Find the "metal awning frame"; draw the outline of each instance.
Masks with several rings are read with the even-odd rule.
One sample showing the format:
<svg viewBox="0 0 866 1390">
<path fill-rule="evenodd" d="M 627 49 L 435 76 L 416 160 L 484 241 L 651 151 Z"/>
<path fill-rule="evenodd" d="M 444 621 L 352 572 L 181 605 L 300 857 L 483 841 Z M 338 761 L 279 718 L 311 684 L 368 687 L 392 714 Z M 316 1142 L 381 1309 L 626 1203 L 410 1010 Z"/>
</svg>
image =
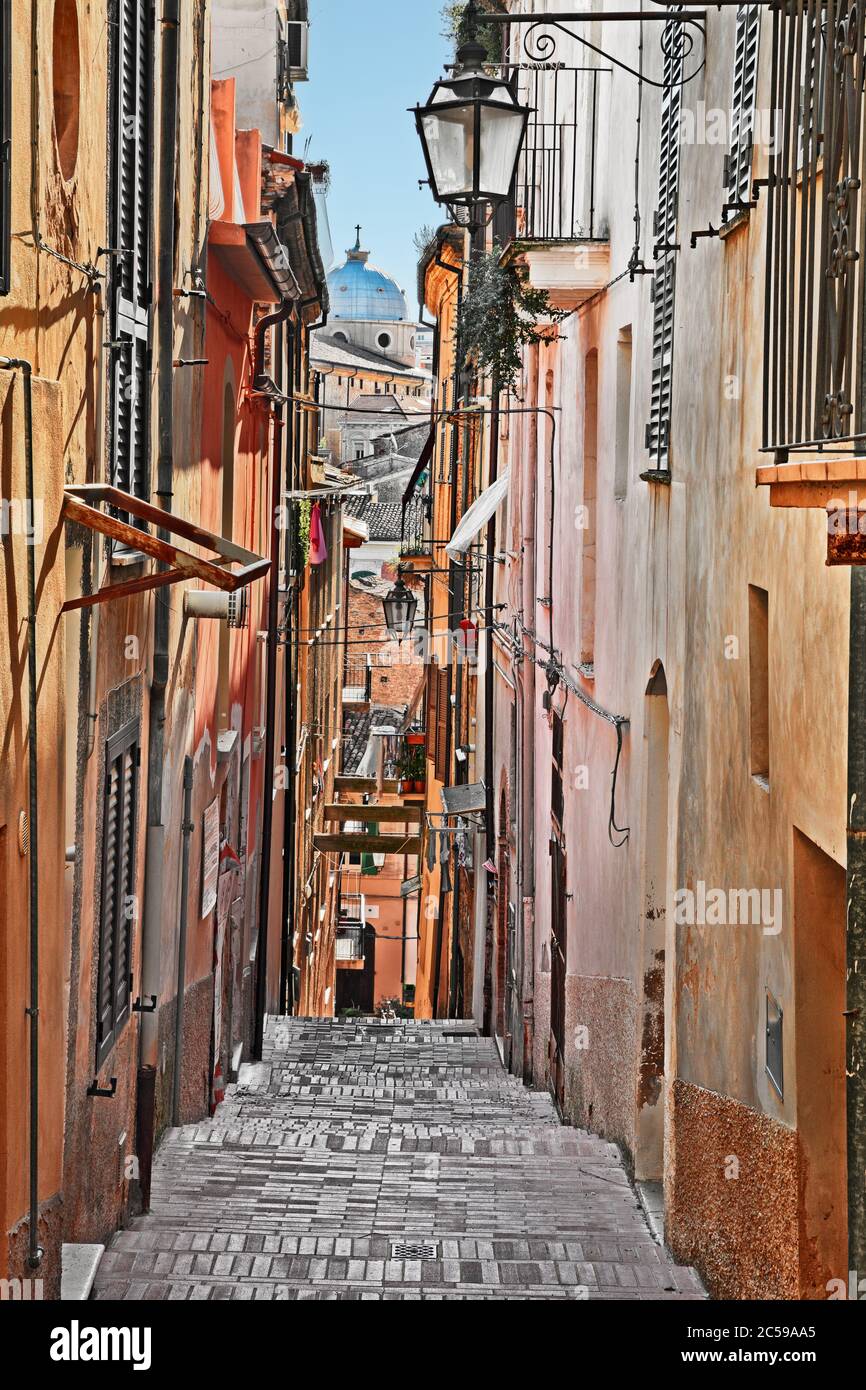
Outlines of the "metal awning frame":
<svg viewBox="0 0 866 1390">
<path fill-rule="evenodd" d="M 86 484 L 64 488 L 63 518 L 67 521 L 78 523 L 168 567 L 162 570 L 103 588 L 94 593 L 67 600 L 60 611 L 67 612 L 188 580 L 199 580 L 226 592 L 235 592 L 269 573 L 271 561 L 175 515 L 111 486 L 100 484 Z M 99 509 L 102 503 L 212 552 L 211 558 L 197 555 Z M 242 568 L 234 571 L 228 567 L 236 564 Z"/>
</svg>

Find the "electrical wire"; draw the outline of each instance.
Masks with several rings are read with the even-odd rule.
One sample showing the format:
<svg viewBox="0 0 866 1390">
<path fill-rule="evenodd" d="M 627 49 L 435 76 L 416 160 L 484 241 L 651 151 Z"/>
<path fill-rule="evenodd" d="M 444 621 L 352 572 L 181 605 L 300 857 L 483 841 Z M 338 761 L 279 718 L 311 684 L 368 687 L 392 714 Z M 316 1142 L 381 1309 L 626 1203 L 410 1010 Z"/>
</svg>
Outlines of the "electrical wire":
<svg viewBox="0 0 866 1390">
<path fill-rule="evenodd" d="M 515 615 L 513 622 L 533 644 L 547 653 L 546 659 L 536 656 L 528 658 L 548 676 L 548 683 L 554 687 L 560 684 L 594 714 L 615 727 L 617 739 L 617 751 L 611 775 L 611 795 L 608 825 L 608 838 L 613 847 L 620 848 L 629 840 L 630 828 L 618 826 L 616 819 L 616 791 L 623 744 L 623 729 L 630 725 L 629 717 L 607 711 L 572 679 L 557 653 Z M 516 657 L 524 654 L 521 645 L 507 627 L 494 623 L 495 628 L 508 636 Z M 619 840 L 614 840 L 614 834 L 619 835 Z"/>
</svg>

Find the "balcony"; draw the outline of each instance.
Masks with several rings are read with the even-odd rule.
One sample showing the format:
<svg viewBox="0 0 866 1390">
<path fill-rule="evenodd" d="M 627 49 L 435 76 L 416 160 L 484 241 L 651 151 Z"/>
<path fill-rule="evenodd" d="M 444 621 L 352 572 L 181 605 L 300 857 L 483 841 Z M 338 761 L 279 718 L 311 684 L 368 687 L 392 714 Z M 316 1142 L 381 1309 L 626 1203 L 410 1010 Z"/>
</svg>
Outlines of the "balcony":
<svg viewBox="0 0 866 1390">
<path fill-rule="evenodd" d="M 829 458 L 833 482 L 857 481 L 858 473 L 851 463 L 846 477 L 839 476 L 841 455 L 866 456 L 866 397 L 861 386 L 866 370 L 866 260 L 864 256 L 863 181 L 866 176 L 866 150 L 860 137 L 866 110 L 860 56 L 866 36 L 862 11 L 843 6 L 838 21 L 828 20 L 823 0 L 807 0 L 796 13 L 785 5 L 773 16 L 773 70 L 776 86 L 767 105 L 778 113 L 769 159 L 766 198 L 765 391 L 762 447 L 784 466 L 792 450 Z M 797 477 L 783 472 L 779 480 L 823 483 L 823 476 Z M 764 469 L 758 482 L 771 481 Z"/>
<path fill-rule="evenodd" d="M 337 923 L 335 947 L 335 959 L 338 968 L 358 968 L 363 966 L 364 960 L 364 927 L 362 922 L 341 921 Z"/>
<path fill-rule="evenodd" d="M 764 352 L 763 451 L 774 459 L 757 468 L 756 483 L 767 488 L 771 507 L 813 508 L 825 513 L 829 566 L 866 563 L 866 539 L 859 526 L 866 497 L 866 330 L 866 273 L 863 190 L 866 173 L 866 149 L 860 137 L 866 110 L 860 58 L 866 37 L 863 12 L 852 7 L 833 24 L 821 0 L 806 0 L 796 15 L 785 6 L 773 17 L 775 87 L 768 107 L 779 113 L 770 150 L 766 183 L 766 263 Z"/>
<path fill-rule="evenodd" d="M 411 562 L 415 570 L 422 572 L 432 564 L 432 531 L 431 527 L 432 497 L 423 486 L 412 493 L 404 504 L 400 550 L 400 559 Z"/>
<path fill-rule="evenodd" d="M 513 202 L 500 209 L 494 223 L 494 242 L 504 248 L 506 257 L 522 256 L 534 287 L 546 290 L 555 307 L 574 308 L 603 286 L 610 277 L 610 257 L 606 221 L 600 210 L 604 200 L 602 171 L 598 162 L 597 135 L 609 87 L 610 68 L 541 66 L 521 63 L 512 72 L 522 101 L 532 108 L 516 177 Z"/>
<path fill-rule="evenodd" d="M 354 655 L 348 652 L 344 664 L 343 689 L 343 704 L 352 706 L 369 705 L 372 694 L 373 658 L 369 653 Z"/>
</svg>

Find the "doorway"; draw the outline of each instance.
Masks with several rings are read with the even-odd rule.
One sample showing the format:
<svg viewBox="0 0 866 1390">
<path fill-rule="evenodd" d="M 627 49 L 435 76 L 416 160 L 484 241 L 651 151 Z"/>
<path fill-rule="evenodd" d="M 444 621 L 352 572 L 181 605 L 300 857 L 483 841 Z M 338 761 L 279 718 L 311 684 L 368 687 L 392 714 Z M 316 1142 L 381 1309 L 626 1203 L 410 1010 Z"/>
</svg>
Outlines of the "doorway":
<svg viewBox="0 0 866 1390">
<path fill-rule="evenodd" d="M 665 1058 L 669 1021 L 665 1015 L 666 977 L 666 911 L 668 868 L 669 761 L 669 717 L 668 694 L 664 667 L 658 662 L 646 689 L 645 739 L 647 739 L 643 910 L 641 923 L 639 1044 L 637 1091 L 637 1115 L 635 1153 L 635 1178 L 640 1181 L 659 1181 L 663 1178 L 665 1126 Z"/>
<path fill-rule="evenodd" d="M 848 1283 L 847 1233 L 846 1041 L 844 1011 L 846 1007 L 846 870 L 794 827 L 793 840 L 795 969 L 794 974 L 794 1057 L 796 1073 L 796 1121 L 802 1156 L 800 1228 L 800 1298 L 827 1299 L 827 1282 L 833 1278 Z M 781 1047 L 790 1047 L 783 1013 Z"/>
<path fill-rule="evenodd" d="M 564 1112 L 565 1096 L 565 1033 L 567 954 L 567 861 L 563 834 L 564 802 L 563 787 L 564 729 L 562 717 L 554 712 L 551 717 L 552 729 L 551 835 L 550 842 L 551 868 L 551 921 L 550 938 L 551 972 L 550 1029 L 548 1060 L 549 1087 L 560 1113 Z"/>
</svg>

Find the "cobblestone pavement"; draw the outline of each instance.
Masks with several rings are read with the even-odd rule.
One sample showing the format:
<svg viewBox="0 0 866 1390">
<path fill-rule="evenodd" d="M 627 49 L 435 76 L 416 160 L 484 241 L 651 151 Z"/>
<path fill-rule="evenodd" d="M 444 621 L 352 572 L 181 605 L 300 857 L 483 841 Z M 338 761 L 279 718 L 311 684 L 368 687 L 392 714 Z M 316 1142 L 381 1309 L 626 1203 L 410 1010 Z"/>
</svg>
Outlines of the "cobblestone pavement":
<svg viewBox="0 0 866 1390">
<path fill-rule="evenodd" d="M 605 1299 L 694 1299 L 706 1296 L 694 1271 L 676 1265 L 653 1239 L 613 1144 L 560 1124 L 548 1094 L 528 1090 L 502 1069 L 493 1041 L 476 1035 L 470 1024 L 284 1019 L 268 1021 L 264 1062 L 245 1069 L 210 1122 L 169 1131 L 154 1162 L 152 1212 L 116 1235 L 100 1266 L 94 1296 L 101 1299 Z"/>
</svg>

